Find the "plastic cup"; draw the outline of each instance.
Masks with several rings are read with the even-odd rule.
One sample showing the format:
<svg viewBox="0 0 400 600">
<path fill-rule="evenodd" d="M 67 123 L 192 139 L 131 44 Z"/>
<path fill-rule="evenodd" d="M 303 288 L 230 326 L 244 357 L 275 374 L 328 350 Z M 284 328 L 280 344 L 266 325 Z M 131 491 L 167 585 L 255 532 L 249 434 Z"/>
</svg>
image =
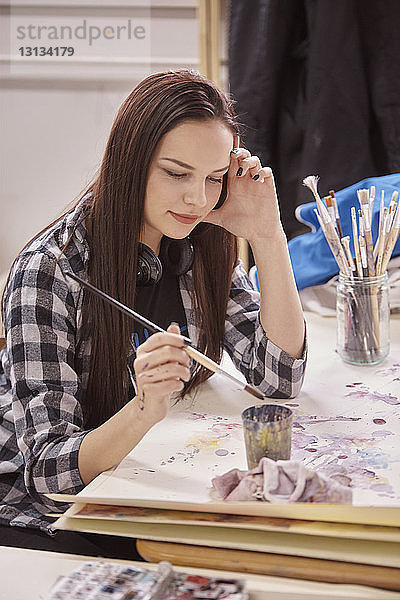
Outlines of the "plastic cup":
<svg viewBox="0 0 400 600">
<path fill-rule="evenodd" d="M 262 457 L 267 457 L 273 460 L 289 460 L 291 452 L 292 423 L 293 413 L 289 408 L 281 405 L 266 404 L 247 408 L 242 414 L 243 428 L 247 459 L 249 469 L 256 467 Z"/>
</svg>

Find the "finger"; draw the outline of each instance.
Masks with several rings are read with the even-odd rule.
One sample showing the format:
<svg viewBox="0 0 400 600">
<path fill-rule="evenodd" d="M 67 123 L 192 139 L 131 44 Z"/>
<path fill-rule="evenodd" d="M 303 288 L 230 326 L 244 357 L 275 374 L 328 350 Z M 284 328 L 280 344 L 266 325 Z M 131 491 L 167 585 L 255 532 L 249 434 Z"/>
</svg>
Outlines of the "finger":
<svg viewBox="0 0 400 600">
<path fill-rule="evenodd" d="M 263 183 L 267 180 L 268 180 L 274 177 L 273 176 L 272 169 L 269 167 L 263 167 L 258 171 L 259 179 L 258 177 L 258 182 Z"/>
<path fill-rule="evenodd" d="M 186 367 L 190 365 L 190 359 L 187 353 L 183 349 L 170 346 L 163 346 L 150 352 L 140 352 L 137 356 L 134 362 L 134 367 L 136 374 L 168 363 L 177 363 Z"/>
<path fill-rule="evenodd" d="M 179 335 L 180 333 L 180 329 L 179 324 L 175 322 L 171 322 L 171 323 L 167 329 L 167 332 L 174 333 Z"/>
<path fill-rule="evenodd" d="M 250 176 L 256 175 L 261 168 L 261 164 L 259 158 L 256 156 L 251 156 L 239 161 L 239 164 L 242 170 L 238 176 L 244 177 L 250 170 Z"/>
<path fill-rule="evenodd" d="M 180 379 L 183 381 L 189 381 L 191 374 L 188 367 L 175 363 L 167 363 L 167 364 L 158 366 L 154 368 L 148 369 L 138 374 L 137 379 L 139 385 L 143 385 L 145 383 L 157 383 L 172 379 Z"/>
<path fill-rule="evenodd" d="M 231 158 L 234 160 L 238 161 L 251 156 L 251 154 L 247 149 L 243 148 L 236 148 L 231 151 Z"/>
<path fill-rule="evenodd" d="M 247 150 L 243 148 L 240 148 L 231 152 L 231 160 L 230 167 L 228 172 L 228 176 L 231 180 L 235 175 L 241 175 L 243 170 L 241 166 L 241 161 L 251 156 L 251 153 Z"/>
<path fill-rule="evenodd" d="M 171 346 L 183 348 L 184 344 L 183 336 L 170 332 L 160 332 L 152 335 L 142 344 L 138 347 L 138 351 L 140 350 L 148 352 L 166 345 Z"/>
</svg>

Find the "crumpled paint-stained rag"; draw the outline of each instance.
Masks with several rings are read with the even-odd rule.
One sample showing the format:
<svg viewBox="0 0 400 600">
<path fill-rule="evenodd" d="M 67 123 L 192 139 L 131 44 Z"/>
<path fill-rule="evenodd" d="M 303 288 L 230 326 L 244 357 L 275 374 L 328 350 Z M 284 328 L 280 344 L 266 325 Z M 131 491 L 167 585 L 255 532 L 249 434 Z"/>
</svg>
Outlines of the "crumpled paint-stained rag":
<svg viewBox="0 0 400 600">
<path fill-rule="evenodd" d="M 254 469 L 247 471 L 242 471 L 238 469 L 233 469 L 224 474 L 212 479 L 213 487 L 225 501 L 264 501 L 273 503 L 296 502 L 308 502 L 342 504 L 352 504 L 352 490 L 333 479 L 306 468 L 302 463 L 288 460 L 280 460 L 276 461 L 263 457 Z"/>
</svg>

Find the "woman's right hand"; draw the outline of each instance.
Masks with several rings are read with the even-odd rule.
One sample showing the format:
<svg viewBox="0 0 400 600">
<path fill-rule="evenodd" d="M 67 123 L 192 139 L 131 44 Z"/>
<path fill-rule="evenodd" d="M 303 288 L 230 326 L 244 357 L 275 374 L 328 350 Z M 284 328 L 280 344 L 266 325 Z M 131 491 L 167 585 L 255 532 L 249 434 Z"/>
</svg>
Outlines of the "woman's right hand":
<svg viewBox="0 0 400 600">
<path fill-rule="evenodd" d="M 137 392 L 137 401 L 143 417 L 150 427 L 161 420 L 166 416 L 169 406 L 171 393 L 183 390 L 184 382 L 190 380 L 190 359 L 184 348 L 183 338 L 180 334 L 179 325 L 171 324 L 168 328 L 166 333 L 157 333 L 152 335 L 142 344 L 137 349 L 136 358 L 133 364 L 136 376 Z"/>
</svg>

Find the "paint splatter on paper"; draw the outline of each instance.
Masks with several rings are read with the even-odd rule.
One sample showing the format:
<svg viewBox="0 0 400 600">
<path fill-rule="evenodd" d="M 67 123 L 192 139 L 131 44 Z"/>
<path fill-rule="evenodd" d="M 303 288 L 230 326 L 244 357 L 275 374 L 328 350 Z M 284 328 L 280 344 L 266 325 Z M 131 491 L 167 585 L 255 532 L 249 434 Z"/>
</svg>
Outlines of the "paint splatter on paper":
<svg viewBox="0 0 400 600">
<path fill-rule="evenodd" d="M 311 469 L 316 470 L 334 478 L 344 484 L 366 491 L 371 490 L 386 497 L 396 498 L 396 492 L 384 474 L 400 457 L 399 453 L 386 452 L 380 447 L 382 442 L 395 436 L 385 411 L 385 406 L 392 407 L 400 402 L 394 395 L 375 392 L 362 381 L 355 381 L 343 385 L 343 399 L 347 401 L 348 412 L 332 414 L 307 414 L 300 403 L 284 403 L 291 405 L 294 412 L 291 459 L 302 461 Z M 195 469 L 207 455 L 217 457 L 223 461 L 237 452 L 239 457 L 244 449 L 242 423 L 222 416 L 196 412 L 189 412 L 180 414 L 182 421 L 191 422 L 190 433 L 185 439 L 184 446 L 161 462 L 161 466 L 168 466 L 173 460 L 188 463 Z M 224 461 L 208 467 L 215 472 L 224 472 Z M 239 468 L 243 468 L 243 464 L 235 464 Z M 392 370 L 385 376 L 392 376 Z"/>
<path fill-rule="evenodd" d="M 376 371 L 376 375 L 378 375 L 382 377 L 393 377 L 391 376 L 397 377 L 395 378 L 400 377 L 400 363 L 395 362 L 397 363 L 394 363 L 389 367 L 385 369 L 380 369 Z"/>
<path fill-rule="evenodd" d="M 225 449 L 219 449 L 215 451 L 215 454 L 218 456 L 225 456 L 229 454 L 229 451 Z"/>
<path fill-rule="evenodd" d="M 186 421 L 199 423 L 198 432 L 186 437 L 183 448 L 174 453 L 173 459 L 185 463 L 189 462 L 194 466 L 200 462 L 202 456 L 207 455 L 213 455 L 219 457 L 224 457 L 236 455 L 243 443 L 243 438 L 242 423 L 231 420 L 227 417 L 202 413 L 185 412 L 177 415 L 184 422 Z M 160 464 L 164 467 L 171 463 L 173 457 L 163 457 Z M 190 429 L 197 428 L 192 425 Z M 212 468 L 218 468 L 218 464 Z"/>
<path fill-rule="evenodd" d="M 391 453 L 383 452 L 380 446 L 381 440 L 394 435 L 388 428 L 377 431 L 373 429 L 369 432 L 367 428 L 359 426 L 365 420 L 361 417 L 350 417 L 341 415 L 326 418 L 315 415 L 296 415 L 292 438 L 292 460 L 304 461 L 308 468 L 320 471 L 343 482 L 344 477 L 351 487 L 382 492 L 387 496 L 395 498 L 395 490 L 380 473 L 400 461 L 400 451 Z M 382 418 L 369 419 L 371 425 L 386 424 L 386 420 Z M 327 424 L 336 423 L 335 427 L 320 427 L 323 423 Z M 353 432 L 351 423 L 356 424 L 356 428 Z"/>
<path fill-rule="evenodd" d="M 365 401 L 371 401 L 376 402 L 381 401 L 391 405 L 400 405 L 400 401 L 397 396 L 395 396 L 389 393 L 386 394 L 370 390 L 367 386 L 362 386 L 355 391 L 349 393 L 345 396 L 349 398 L 361 399 L 365 399 Z"/>
</svg>

